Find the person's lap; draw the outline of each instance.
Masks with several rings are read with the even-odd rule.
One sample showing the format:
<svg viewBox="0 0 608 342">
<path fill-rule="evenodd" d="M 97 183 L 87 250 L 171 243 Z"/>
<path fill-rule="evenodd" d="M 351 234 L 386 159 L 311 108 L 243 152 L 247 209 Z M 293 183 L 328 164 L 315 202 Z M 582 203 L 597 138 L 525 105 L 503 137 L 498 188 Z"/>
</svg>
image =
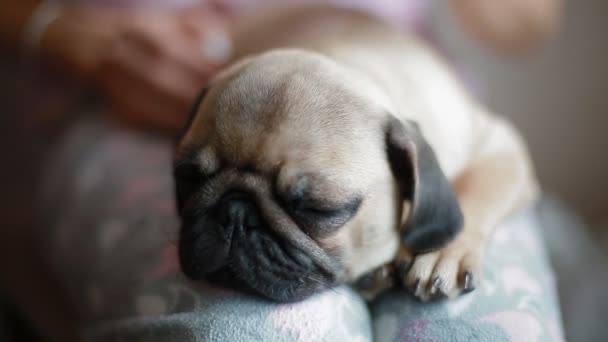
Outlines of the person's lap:
<svg viewBox="0 0 608 342">
<path fill-rule="evenodd" d="M 548 341 L 560 340 L 561 332 L 551 269 L 547 262 L 542 244 L 536 232 L 536 222 L 531 212 L 521 214 L 500 228 L 488 252 L 483 280 L 476 291 L 455 300 L 421 304 L 404 293 L 388 293 L 367 306 L 350 288 L 344 286 L 318 295 L 299 303 L 279 304 L 189 281 L 180 274 L 176 259 L 175 238 L 179 227 L 174 207 L 170 157 L 171 141 L 114 127 L 99 118 L 92 117 L 83 120 L 70 129 L 49 160 L 45 191 L 41 198 L 42 218 L 47 233 L 41 243 L 55 276 L 59 278 L 73 306 L 87 322 L 86 335 L 100 341 L 246 341 L 261 340 L 284 341 L 371 341 L 374 335 L 377 341 L 523 340 Z"/>
</svg>

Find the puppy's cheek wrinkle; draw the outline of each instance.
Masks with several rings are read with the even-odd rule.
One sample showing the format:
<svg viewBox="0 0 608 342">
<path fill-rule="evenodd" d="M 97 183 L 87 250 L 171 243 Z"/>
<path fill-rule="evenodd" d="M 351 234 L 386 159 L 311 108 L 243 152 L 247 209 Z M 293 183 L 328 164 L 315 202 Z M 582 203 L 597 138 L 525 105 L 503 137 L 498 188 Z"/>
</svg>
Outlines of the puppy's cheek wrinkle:
<svg viewBox="0 0 608 342">
<path fill-rule="evenodd" d="M 239 235 L 235 240 L 235 247 L 233 251 L 231 266 L 236 277 L 255 292 L 275 300 L 284 301 L 291 301 L 305 298 L 332 285 L 318 268 L 309 256 L 290 246 L 276 241 L 262 231 L 250 231 L 238 230 Z M 305 279 L 311 282 L 303 281 Z"/>
</svg>

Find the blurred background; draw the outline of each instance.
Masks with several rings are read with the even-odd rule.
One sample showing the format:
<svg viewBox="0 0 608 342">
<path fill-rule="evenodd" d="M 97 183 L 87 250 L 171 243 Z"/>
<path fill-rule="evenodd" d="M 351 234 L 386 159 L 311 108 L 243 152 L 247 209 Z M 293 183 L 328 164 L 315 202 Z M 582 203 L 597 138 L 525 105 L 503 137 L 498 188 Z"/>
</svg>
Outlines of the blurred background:
<svg viewBox="0 0 608 342">
<path fill-rule="evenodd" d="M 478 98 L 494 111 L 511 119 L 520 130 L 528 143 L 546 197 L 539 209 L 544 222 L 547 241 L 556 267 L 566 333 L 569 341 L 602 341 L 608 334 L 608 327 L 603 326 L 602 318 L 608 316 L 608 296 L 604 286 L 608 281 L 608 210 L 608 133 L 608 95 L 604 89 L 608 83 L 608 2 L 604 0 L 515 0 L 511 2 L 531 5 L 530 12 L 545 5 L 561 7 L 555 14 L 549 8 L 544 29 L 531 28 L 530 35 L 543 35 L 532 47 L 498 39 L 486 30 L 476 30 L 474 26 L 485 21 L 478 12 L 458 13 L 454 5 L 470 9 L 475 0 L 435 1 L 411 1 L 412 10 L 423 12 L 425 22 L 419 33 L 428 38 L 447 56 Z M 27 335 L 27 324 L 11 302 L 1 300 L 3 292 L 8 299 L 14 297 L 14 288 L 29 289 L 32 296 L 20 298 L 20 305 L 30 308 L 38 303 L 50 304 L 39 309 L 42 313 L 28 318 L 47 328 L 62 321 L 52 313 L 60 298 L 44 298 L 36 289 L 36 274 L 45 272 L 24 249 L 30 236 L 32 194 L 34 185 L 23 179 L 34 179 L 41 153 L 37 147 L 56 132 L 55 127 L 72 115 L 80 100 L 84 88 L 63 74 L 86 74 L 88 66 L 81 63 L 76 71 L 58 67 L 46 68 L 13 52 L 17 48 L 9 43 L 0 50 L 0 103 L 3 113 L 0 118 L 1 152 L 4 161 L 1 176 L 4 195 L 0 196 L 2 228 L 0 236 L 0 300 L 0 308 L 0 341 L 5 341 L 3 325 L 7 325 L 24 340 L 35 338 Z M 94 80 L 119 111 L 118 119 L 136 126 L 147 120 L 157 127 L 178 127 L 181 122 L 141 116 L 125 100 L 121 87 L 103 78 Z M 222 40 L 214 39 L 216 51 L 207 56 L 207 66 L 200 73 L 200 83 L 219 68 L 226 52 Z M 0 19 L 8 22 L 22 15 L 10 0 L 0 0 Z M 224 25 L 222 17 L 194 16 L 194 21 Z M 65 47 L 54 49 L 50 56 L 55 59 L 66 50 L 76 55 L 68 41 Z M 256 8 L 256 1 L 227 1 L 249 8 Z M 371 1 L 351 1 L 358 7 L 366 9 L 374 7 Z M 106 1 L 117 8 L 137 1 Z M 154 14 L 155 23 L 167 22 L 163 14 Z M 45 112 L 43 119 L 29 120 L 31 115 L 38 112 Z M 386 1 L 388 10 L 400 1 Z M 40 317 L 51 317 L 50 321 L 40 323 Z M 387 15 L 394 22 L 404 18 Z M 223 13 L 227 9 L 220 6 L 215 9 Z M 33 0 L 23 0 L 22 4 L 38 2 Z M 69 92 L 73 97 L 56 96 Z M 79 25 L 92 23 L 86 18 Z M 34 276 L 26 269 L 36 269 Z M 147 1 L 153 5 L 164 1 Z M 345 5 L 350 1 L 334 1 Z"/>
<path fill-rule="evenodd" d="M 496 52 L 483 47 L 466 34 L 450 12 L 447 3 L 439 4 L 434 22 L 441 43 L 478 78 L 482 100 L 495 111 L 512 119 L 521 130 L 531 149 L 538 174 L 546 190 L 555 193 L 579 212 L 590 225 L 602 233 L 608 229 L 608 176 L 608 134 L 608 98 L 605 87 L 608 82 L 608 39 L 604 39 L 601 32 L 608 32 L 608 2 L 601 0 L 565 1 L 558 34 L 547 41 L 546 45 L 533 51 L 524 58 L 498 56 Z"/>
</svg>

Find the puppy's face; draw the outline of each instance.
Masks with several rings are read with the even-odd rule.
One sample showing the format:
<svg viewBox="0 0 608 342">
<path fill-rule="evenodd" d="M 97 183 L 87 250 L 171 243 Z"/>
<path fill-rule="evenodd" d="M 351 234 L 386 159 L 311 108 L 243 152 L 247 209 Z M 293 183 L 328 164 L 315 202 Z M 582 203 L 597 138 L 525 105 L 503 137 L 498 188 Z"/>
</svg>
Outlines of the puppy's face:
<svg viewBox="0 0 608 342">
<path fill-rule="evenodd" d="M 392 259 L 398 248 L 402 190 L 393 174 L 387 151 L 387 112 L 373 90 L 331 61 L 309 53 L 288 50 L 272 52 L 240 62 L 216 78 L 197 105 L 192 119 L 177 148 L 175 159 L 175 174 L 178 204 L 182 225 L 179 245 L 180 263 L 185 274 L 192 279 L 201 279 L 259 294 L 278 301 L 299 300 L 319 291 L 356 278 L 362 274 Z"/>
</svg>

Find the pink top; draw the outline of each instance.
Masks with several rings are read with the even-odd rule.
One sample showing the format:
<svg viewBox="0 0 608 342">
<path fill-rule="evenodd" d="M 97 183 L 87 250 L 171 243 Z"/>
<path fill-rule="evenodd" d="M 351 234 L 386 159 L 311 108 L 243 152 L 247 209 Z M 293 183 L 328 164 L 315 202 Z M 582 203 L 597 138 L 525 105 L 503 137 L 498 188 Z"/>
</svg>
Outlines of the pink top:
<svg viewBox="0 0 608 342">
<path fill-rule="evenodd" d="M 420 33 L 425 31 L 424 25 L 428 18 L 428 10 L 432 1 L 426 0 L 54 0 L 61 2 L 100 6 L 106 6 L 128 8 L 140 6 L 167 8 L 198 6 L 209 5 L 222 7 L 234 13 L 241 13 L 248 10 L 269 6 L 277 7 L 296 4 L 315 3 L 327 3 L 342 7 L 364 10 L 380 17 L 402 29 L 415 31 Z"/>
</svg>

